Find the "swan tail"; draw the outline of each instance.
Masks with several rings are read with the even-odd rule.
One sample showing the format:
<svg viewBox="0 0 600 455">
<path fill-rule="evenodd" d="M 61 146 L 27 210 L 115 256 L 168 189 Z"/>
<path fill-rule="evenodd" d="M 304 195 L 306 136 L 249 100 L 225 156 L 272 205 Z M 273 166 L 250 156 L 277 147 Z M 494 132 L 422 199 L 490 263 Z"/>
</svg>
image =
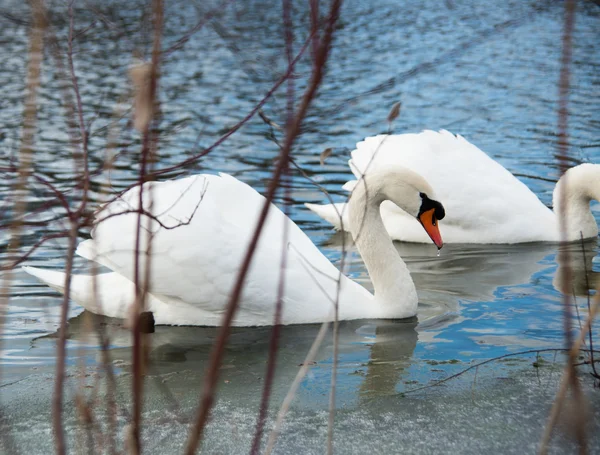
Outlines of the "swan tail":
<svg viewBox="0 0 600 455">
<path fill-rule="evenodd" d="M 131 282 L 115 273 L 108 273 L 96 275 L 98 294 L 97 299 L 94 295 L 93 276 L 89 275 L 72 275 L 71 279 L 70 294 L 71 299 L 86 309 L 96 314 L 112 317 L 123 318 L 127 317 L 127 311 L 134 299 L 134 288 Z M 38 268 L 34 267 L 24 266 L 22 270 L 64 295 L 65 289 L 64 283 L 66 274 L 64 272 Z"/>
<path fill-rule="evenodd" d="M 342 226 L 342 220 L 346 231 L 349 222 L 348 217 L 348 211 L 345 203 L 328 204 L 324 205 L 305 203 L 305 206 L 319 216 L 333 225 L 335 229 L 339 230 Z"/>
<path fill-rule="evenodd" d="M 27 266 L 23 266 L 22 270 L 31 275 L 39 279 L 39 280 L 53 289 L 61 293 L 64 293 L 64 285 L 66 273 L 62 272 L 56 271 Z"/>
<path fill-rule="evenodd" d="M 357 180 L 350 180 L 343 185 L 342 188 L 343 189 L 349 192 L 352 192 L 356 186 L 358 182 Z"/>
<path fill-rule="evenodd" d="M 88 239 L 78 244 L 76 251 L 76 254 L 84 258 L 92 261 L 96 261 L 95 256 L 94 252 L 93 241 L 92 239 Z"/>
</svg>

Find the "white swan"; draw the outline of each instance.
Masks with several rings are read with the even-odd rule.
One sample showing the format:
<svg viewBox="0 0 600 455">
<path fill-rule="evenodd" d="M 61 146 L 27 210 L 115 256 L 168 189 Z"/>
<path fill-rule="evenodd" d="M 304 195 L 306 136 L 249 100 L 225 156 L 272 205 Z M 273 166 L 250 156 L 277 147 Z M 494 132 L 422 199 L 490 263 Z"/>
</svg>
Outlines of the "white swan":
<svg viewBox="0 0 600 455">
<path fill-rule="evenodd" d="M 214 175 L 203 174 L 183 179 L 144 184 L 144 192 L 150 188 L 153 196 L 152 211 L 161 222 L 145 218 L 144 225 L 150 224 L 148 231 L 143 230 L 141 245 L 145 245 L 147 232 L 153 233 L 149 309 L 157 324 L 180 325 L 219 325 L 265 198 L 246 184 L 226 174 Z M 444 207 L 433 199 L 433 190 L 423 178 L 406 168 L 395 166 L 386 170 L 372 173 L 358 184 L 349 207 L 351 220 L 363 229 L 354 233 L 357 247 L 368 269 L 375 289 L 374 296 L 357 283 L 342 275 L 339 300 L 339 320 L 377 318 L 405 318 L 415 316 L 417 308 L 417 294 L 408 270 L 387 234 L 379 213 L 380 203 L 389 199 L 420 220 L 438 247 L 443 246 L 436 221 L 444 216 Z M 282 248 L 288 248 L 282 324 L 314 323 L 332 319 L 339 271 L 288 217 L 272 205 L 246 281 L 240 307 L 233 324 L 237 326 L 272 325 L 280 272 Z M 114 272 L 97 275 L 98 305 L 94 304 L 91 275 L 74 275 L 71 287 L 72 299 L 92 312 L 120 318 L 126 318 L 134 298 L 134 244 L 137 213 L 114 215 L 137 208 L 139 187 L 127 192 L 100 212 L 91 239 L 80 243 L 76 253 L 110 268 Z M 65 273 L 30 267 L 23 269 L 55 289 L 63 291 Z M 288 244 L 284 244 L 284 226 L 287 222 Z"/>
<path fill-rule="evenodd" d="M 448 214 L 443 223 L 442 233 L 446 243 L 515 243 L 539 241 L 560 241 L 558 217 L 554 213 L 560 213 L 558 195 L 565 183 L 565 176 L 560 179 L 555 188 L 553 198 L 554 212 L 545 206 L 530 189 L 502 166 L 464 138 L 443 130 L 439 132 L 427 131 L 417 134 L 383 135 L 368 138 L 358 143 L 349 162 L 352 171 L 358 179 L 365 170 L 369 172 L 395 165 L 402 165 L 422 175 L 436 190 L 437 194 L 442 196 Z M 580 231 L 585 239 L 598 236 L 598 227 L 590 209 L 590 200 L 600 200 L 600 164 L 583 164 L 566 171 L 567 223 L 567 240 L 580 240 Z M 380 208 L 384 224 L 392 239 L 411 242 L 424 242 L 428 241 L 418 223 L 390 201 L 385 201 Z M 353 225 L 344 203 L 332 205 L 305 204 L 309 208 L 340 230 L 340 212 L 343 216 L 344 228 Z M 352 190 L 355 180 L 344 185 L 345 189 Z"/>
</svg>

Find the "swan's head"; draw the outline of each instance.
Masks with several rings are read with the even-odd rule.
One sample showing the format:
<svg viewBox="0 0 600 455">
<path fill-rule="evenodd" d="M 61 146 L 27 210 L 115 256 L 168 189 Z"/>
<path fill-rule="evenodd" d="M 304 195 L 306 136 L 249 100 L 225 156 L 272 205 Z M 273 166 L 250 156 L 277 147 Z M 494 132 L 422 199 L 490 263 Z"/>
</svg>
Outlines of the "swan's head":
<svg viewBox="0 0 600 455">
<path fill-rule="evenodd" d="M 435 199 L 435 195 L 433 190 L 426 180 L 418 174 L 406 168 L 390 168 L 382 175 L 382 186 L 385 199 L 389 200 L 397 205 L 403 210 L 416 218 L 423 227 L 431 239 L 440 250 L 443 245 L 443 243 L 437 222 L 445 217 L 445 211 L 443 205 Z"/>
<path fill-rule="evenodd" d="M 445 210 L 442 204 L 438 201 L 434 199 L 430 199 L 426 193 L 421 192 L 420 195 L 421 199 L 421 203 L 417 217 L 418 220 L 424 228 L 429 236 L 439 249 L 444 245 L 439 230 L 437 221 L 442 220 L 445 216 Z"/>
</svg>

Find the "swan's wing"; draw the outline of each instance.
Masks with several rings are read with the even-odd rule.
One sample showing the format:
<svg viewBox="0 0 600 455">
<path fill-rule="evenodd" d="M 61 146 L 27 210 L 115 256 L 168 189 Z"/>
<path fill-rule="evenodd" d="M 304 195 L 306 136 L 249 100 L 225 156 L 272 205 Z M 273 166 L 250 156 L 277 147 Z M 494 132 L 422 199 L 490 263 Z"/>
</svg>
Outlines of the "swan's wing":
<svg viewBox="0 0 600 455">
<path fill-rule="evenodd" d="M 409 168 L 423 176 L 435 190 L 437 196 L 446 208 L 446 216 L 441 225 L 444 240 L 452 242 L 506 242 L 536 240 L 546 240 L 553 235 L 555 224 L 553 213 L 545 207 L 533 192 L 501 165 L 475 146 L 463 138 L 443 130 L 439 132 L 425 131 L 418 134 L 382 135 L 368 138 L 358 143 L 350 161 L 352 172 L 358 177 L 367 169 L 399 164 Z M 412 223 L 412 218 L 402 217 Z"/>
<path fill-rule="evenodd" d="M 226 174 L 214 175 L 204 174 L 172 181 L 148 183 L 144 186 L 145 208 L 156 215 L 158 221 L 143 216 L 141 235 L 141 249 L 145 251 L 147 238 L 152 235 L 150 291 L 156 296 L 172 302 L 181 301 L 213 313 L 221 313 L 229 298 L 265 199 L 246 184 Z M 288 265 L 286 269 L 286 303 L 290 306 L 301 305 L 301 311 L 324 313 L 322 289 L 332 296 L 336 291 L 331 277 L 337 277 L 337 270 L 298 227 L 276 207 L 272 205 L 246 281 L 243 296 L 243 309 L 247 318 L 255 318 L 255 323 L 270 323 L 273 305 L 276 299 L 280 272 L 279 267 L 283 248 L 289 248 Z M 134 281 L 135 266 L 133 253 L 136 235 L 137 213 L 124 213 L 136 208 L 140 189 L 132 189 L 99 213 L 98 223 L 93 232 L 93 243 L 82 244 L 78 252 L 84 256 L 97 261 Z M 288 231 L 287 243 L 284 243 L 284 224 Z M 150 188 L 152 195 L 152 207 L 147 196 Z M 92 246 L 96 248 L 96 257 L 91 257 Z"/>
</svg>

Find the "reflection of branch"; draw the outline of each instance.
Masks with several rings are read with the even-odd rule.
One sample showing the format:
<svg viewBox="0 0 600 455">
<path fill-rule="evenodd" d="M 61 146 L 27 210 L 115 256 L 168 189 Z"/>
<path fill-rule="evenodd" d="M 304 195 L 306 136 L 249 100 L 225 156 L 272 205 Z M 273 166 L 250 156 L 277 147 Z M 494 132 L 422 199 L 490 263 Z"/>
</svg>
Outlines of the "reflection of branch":
<svg viewBox="0 0 600 455">
<path fill-rule="evenodd" d="M 50 240 L 60 238 L 64 238 L 69 236 L 69 232 L 58 232 L 60 233 L 49 234 L 45 236 L 33 245 L 28 251 L 23 254 L 19 255 L 18 259 L 11 263 L 0 267 L 0 270 L 4 271 L 13 269 L 31 256 L 31 254 L 46 242 Z"/>
<path fill-rule="evenodd" d="M 569 264 L 569 254 L 566 247 L 567 215 L 567 186 L 568 182 L 566 172 L 569 164 L 568 117 L 568 100 L 570 85 L 570 68 L 572 53 L 572 39 L 575 15 L 575 0 L 567 0 L 565 3 L 559 88 L 558 131 L 557 153 L 555 157 L 558 161 L 563 179 L 567 180 L 559 192 L 559 230 L 562 249 L 559 252 L 559 261 L 565 264 Z M 576 377 L 574 364 L 577 353 L 585 339 L 587 330 L 591 330 L 592 321 L 600 300 L 600 293 L 597 297 L 594 306 L 590 309 L 585 329 L 581 331 L 578 339 L 574 343 L 571 331 L 571 316 L 570 293 L 564 292 L 563 299 L 564 335 L 566 348 L 570 350 L 561 384 L 550 413 L 540 445 L 539 454 L 546 454 L 553 429 L 560 413 L 567 390 L 571 388 L 572 396 L 584 419 L 584 398 L 578 378 Z M 575 423 L 576 437 L 582 452 L 587 452 L 586 428 L 582 419 Z M 561 268 L 561 281 L 568 287 L 572 280 L 571 266 Z"/>
<path fill-rule="evenodd" d="M 535 349 L 511 353 L 492 358 L 475 364 L 457 373 L 435 382 L 432 384 L 403 391 L 402 394 L 407 394 L 435 387 L 463 375 L 469 371 L 489 363 L 495 362 L 506 358 L 531 354 L 538 354 L 546 352 L 556 352 L 554 353 L 569 351 L 565 348 L 546 348 L 544 349 Z M 588 352 L 591 350 L 586 349 L 581 349 L 581 351 Z M 600 350 L 595 352 L 600 353 Z"/>
<path fill-rule="evenodd" d="M 176 50 L 181 48 L 187 43 L 193 34 L 200 30 L 203 26 L 211 20 L 220 12 L 226 8 L 234 0 L 226 0 L 223 4 L 207 12 L 199 22 L 172 45 L 166 50 L 162 51 L 163 57 L 167 56 Z"/>
<path fill-rule="evenodd" d="M 573 379 L 577 379 L 575 375 L 574 366 L 575 360 L 579 351 L 583 350 L 581 347 L 589 330 L 591 330 L 592 323 L 600 306 L 600 294 L 596 294 L 594 301 L 590 309 L 585 325 L 581 330 L 579 336 L 575 341 L 569 351 L 569 358 L 562 377 L 561 383 L 554 402 L 545 430 L 542 440 L 540 449 L 540 453 L 547 453 L 548 444 L 550 440 L 551 434 L 560 412 L 569 387 L 572 383 Z"/>
</svg>

